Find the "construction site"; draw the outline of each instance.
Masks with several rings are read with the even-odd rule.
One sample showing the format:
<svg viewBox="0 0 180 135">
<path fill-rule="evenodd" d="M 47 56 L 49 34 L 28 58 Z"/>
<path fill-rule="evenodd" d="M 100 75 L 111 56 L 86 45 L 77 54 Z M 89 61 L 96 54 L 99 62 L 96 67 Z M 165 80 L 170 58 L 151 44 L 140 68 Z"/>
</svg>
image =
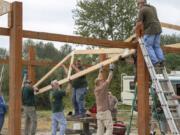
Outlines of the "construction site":
<svg viewBox="0 0 180 135">
<path fill-rule="evenodd" d="M 136 55 L 136 63 L 131 62 L 136 68 L 136 72 L 130 76 L 121 74 L 121 83 L 121 103 L 118 103 L 118 113 L 116 122 L 113 125 L 113 135 L 148 135 L 151 133 L 152 111 L 153 98 L 157 97 L 162 109 L 163 114 L 166 120 L 168 132 L 164 134 L 180 135 L 180 108 L 179 99 L 173 98 L 174 97 L 179 96 L 180 91 L 179 87 L 180 81 L 179 73 L 173 73 L 164 66 L 157 70 L 149 55 L 143 38 L 136 33 L 125 40 L 111 40 L 68 35 L 53 33 L 27 30 L 23 29 L 23 2 L 9 2 L 2 0 L 0 0 L 0 16 L 8 15 L 8 27 L 6 28 L 0 26 L 0 36 L 4 36 L 9 37 L 9 51 L 7 57 L 0 60 L 1 65 L 8 65 L 9 83 L 9 92 L 7 104 L 8 104 L 8 112 L 5 119 L 4 129 L 1 131 L 3 135 L 23 135 L 25 129 L 22 99 L 22 90 L 26 82 L 30 80 L 33 86 L 34 92 L 34 96 L 41 96 L 44 94 L 52 91 L 53 87 L 52 83 L 49 78 L 56 74 L 61 69 L 65 75 L 59 80 L 54 77 L 60 87 L 65 85 L 69 86 L 73 81 L 77 79 L 93 73 L 95 73 L 97 78 L 101 68 L 103 68 L 102 74 L 104 80 L 107 78 L 110 71 L 114 72 L 114 68 L 117 68 L 116 64 L 120 61 L 132 61 L 132 56 Z M 27 56 L 24 60 L 22 52 L 23 48 L 23 39 L 30 39 L 66 43 L 70 43 L 74 45 L 83 45 L 95 47 L 91 49 L 75 49 L 58 61 L 37 60 L 37 51 L 33 45 L 28 46 Z M 65 134 L 96 135 L 98 127 L 96 114 L 90 114 L 82 118 L 70 118 L 67 114 L 70 110 L 64 109 L 68 127 L 65 132 Z M 38 125 L 36 135 L 51 135 L 51 113 L 48 113 L 48 116 L 43 116 L 47 113 L 43 113 L 38 110 L 37 121 Z M 72 66 L 80 56 L 85 62 L 87 57 L 96 57 L 96 61 L 90 61 L 90 64 L 78 72 L 74 72 L 75 68 Z M 180 43 L 170 44 L 160 46 L 165 55 L 170 53 L 180 55 Z M 36 75 L 36 67 L 45 67 L 50 66 L 50 70 L 37 80 Z M 180 26 L 163 22 L 160 22 L 161 27 L 172 30 L 180 31 Z M 161 135 L 161 123 L 156 126 L 157 133 L 155 134 Z M 126 104 L 129 112 L 124 111 L 120 108 Z M 4 66 L 2 66 L 0 79 L 2 80 Z M 22 74 L 24 67 L 28 70 Z M 134 81 L 134 77 L 137 77 L 135 84 Z M 153 97 L 151 92 L 155 92 Z M 176 85 L 172 80 L 176 81 Z M 46 86 L 41 84 L 48 84 Z M 43 127 L 46 129 L 40 128 L 38 127 Z"/>
</svg>

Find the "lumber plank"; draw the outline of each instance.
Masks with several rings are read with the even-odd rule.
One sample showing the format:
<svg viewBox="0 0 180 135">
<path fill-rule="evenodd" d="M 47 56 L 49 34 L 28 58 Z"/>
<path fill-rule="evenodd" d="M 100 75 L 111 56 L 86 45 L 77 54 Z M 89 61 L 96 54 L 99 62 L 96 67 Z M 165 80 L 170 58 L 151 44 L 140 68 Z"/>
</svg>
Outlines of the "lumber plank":
<svg viewBox="0 0 180 135">
<path fill-rule="evenodd" d="M 102 48 L 104 49 L 100 49 L 86 50 L 75 50 L 74 54 L 80 54 L 78 55 L 89 54 L 118 54 L 123 52 L 123 49 L 117 48 L 110 48 L 106 49 Z"/>
<path fill-rule="evenodd" d="M 65 62 L 71 57 L 72 53 L 71 53 L 68 55 L 61 61 L 55 66 L 46 74 L 33 86 L 36 87 L 37 87 L 46 79 L 57 69 Z"/>
<path fill-rule="evenodd" d="M 10 35 L 10 31 L 9 28 L 6 28 L 0 27 L 0 35 L 5 36 L 9 36 Z"/>
<path fill-rule="evenodd" d="M 180 26 L 176 25 L 163 22 L 161 22 L 161 26 L 165 28 L 176 30 L 180 31 Z"/>
<path fill-rule="evenodd" d="M 63 42 L 72 43 L 88 45 L 97 46 L 113 48 L 136 48 L 136 44 L 126 42 L 122 41 L 115 41 L 103 39 L 88 38 L 77 36 L 73 36 L 60 34 L 56 34 L 41 32 L 30 31 L 24 30 L 23 32 L 23 36 L 26 38 L 40 39 L 45 40 L 54 41 Z"/>
<path fill-rule="evenodd" d="M 176 48 L 180 48 L 180 43 L 175 43 L 177 44 L 170 44 L 164 46 L 166 47 L 171 47 Z"/>
<path fill-rule="evenodd" d="M 74 62 L 74 54 L 75 56 L 74 52 L 71 57 L 70 65 L 69 65 L 68 78 L 69 80 L 72 70 L 72 66 L 71 66 Z"/>
<path fill-rule="evenodd" d="M 67 78 L 63 79 L 59 81 L 58 80 L 59 85 L 61 85 L 70 81 L 71 79 L 71 81 L 82 76 L 92 72 L 98 69 L 99 69 L 99 68 L 101 65 L 104 66 L 114 62 L 118 60 L 120 55 L 116 56 L 107 60 L 104 61 L 93 66 L 88 68 L 73 75 L 71 75 L 69 79 Z M 52 88 L 51 85 L 48 85 L 48 86 L 41 88 L 38 93 L 34 93 L 37 95 L 45 92 L 51 89 Z"/>
<path fill-rule="evenodd" d="M 179 54 L 180 52 L 180 48 L 178 47 L 164 46 L 162 48 L 165 53 L 175 53 Z"/>
<path fill-rule="evenodd" d="M 60 62 L 47 61 L 43 60 L 36 61 L 38 60 L 32 60 L 31 63 L 32 66 L 54 66 Z M 5 59 L 0 59 L 0 64 L 9 64 L 9 58 Z M 22 64 L 24 65 L 28 65 L 29 61 L 30 60 L 22 60 Z"/>
</svg>

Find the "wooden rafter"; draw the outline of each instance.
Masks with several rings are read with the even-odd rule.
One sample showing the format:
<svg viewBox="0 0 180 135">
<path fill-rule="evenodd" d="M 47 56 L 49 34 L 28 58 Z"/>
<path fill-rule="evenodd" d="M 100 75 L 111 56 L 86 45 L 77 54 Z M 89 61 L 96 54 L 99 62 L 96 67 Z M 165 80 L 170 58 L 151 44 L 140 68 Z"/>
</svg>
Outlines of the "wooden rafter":
<svg viewBox="0 0 180 135">
<path fill-rule="evenodd" d="M 165 28 L 176 30 L 180 31 L 180 26 L 172 24 L 161 22 L 161 26 Z"/>
<path fill-rule="evenodd" d="M 86 50 L 76 50 L 75 49 L 74 54 L 87 54 L 85 55 L 90 54 L 118 54 L 123 52 L 123 49 L 117 48 L 107 48 L 109 49 L 102 48 L 104 49 L 100 49 Z"/>
<path fill-rule="evenodd" d="M 71 53 L 68 55 L 60 62 L 55 66 L 42 78 L 33 86 L 36 87 L 37 87 L 46 79 L 57 69 L 67 60 L 72 56 L 72 53 Z"/>
<path fill-rule="evenodd" d="M 70 66 L 74 63 L 74 59 L 75 55 L 76 54 L 72 53 L 71 60 L 69 66 L 68 77 L 67 75 L 68 79 L 69 79 L 71 75 L 72 70 L 72 66 Z"/>
<path fill-rule="evenodd" d="M 61 85 L 70 81 L 71 80 L 73 80 L 77 78 L 92 72 L 98 69 L 99 69 L 99 68 L 101 65 L 104 66 L 114 62 L 118 60 L 120 55 L 119 53 L 119 55 L 112 58 L 106 60 L 93 66 L 86 69 L 75 74 L 71 75 L 69 79 L 67 78 L 63 79 L 59 81 L 58 80 L 59 85 Z M 45 92 L 51 89 L 52 88 L 51 85 L 49 85 L 45 87 L 40 89 L 38 93 L 35 94 L 40 94 Z"/>
<path fill-rule="evenodd" d="M 40 32 L 36 32 L 24 30 L 23 33 L 24 38 L 30 38 L 46 40 L 64 42 L 74 43 L 81 44 L 92 45 L 105 47 L 114 48 L 136 48 L 137 46 L 137 44 L 131 43 L 125 43 L 121 41 L 117 41 L 103 40 L 100 39 L 84 38 L 76 36 L 71 36 L 58 34 L 44 33 Z M 179 49 L 175 48 L 170 48 L 166 46 L 163 47 L 163 48 L 166 52 L 171 53 L 179 53 Z M 8 28 L 4 28 L 0 27 L 0 35 L 9 36 L 9 30 Z M 176 29 L 177 28 L 172 26 L 174 25 L 169 24 L 171 27 L 172 28 Z M 128 42 L 133 38 L 131 37 L 130 37 Z M 170 28 L 169 26 L 168 28 Z"/>
<path fill-rule="evenodd" d="M 48 61 L 42 60 L 36 61 L 38 60 L 32 60 L 31 63 L 32 66 L 54 66 L 59 62 Z M 0 64 L 9 64 L 9 58 L 5 59 L 0 59 Z M 27 66 L 29 62 L 29 60 L 22 60 L 22 64 Z"/>
<path fill-rule="evenodd" d="M 113 48 L 136 48 L 136 44 L 123 42 L 124 41 L 114 41 L 102 39 L 86 38 L 78 36 L 72 36 L 60 34 L 56 34 L 50 33 L 40 32 L 30 31 L 24 30 L 23 33 L 23 37 L 25 38 L 29 38 L 45 40 L 52 41 L 65 42 L 69 43 L 82 44 L 86 45 L 99 46 Z M 0 28 L 0 35 L 3 35 L 8 36 L 9 34 L 9 29 L 7 28 Z"/>
</svg>

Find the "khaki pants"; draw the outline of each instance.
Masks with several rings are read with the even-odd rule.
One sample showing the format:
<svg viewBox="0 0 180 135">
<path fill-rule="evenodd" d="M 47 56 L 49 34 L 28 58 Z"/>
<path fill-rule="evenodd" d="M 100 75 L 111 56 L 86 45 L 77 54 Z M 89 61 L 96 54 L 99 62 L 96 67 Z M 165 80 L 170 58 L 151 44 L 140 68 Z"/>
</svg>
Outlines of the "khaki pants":
<svg viewBox="0 0 180 135">
<path fill-rule="evenodd" d="M 111 113 L 108 109 L 107 111 L 102 112 L 98 112 L 96 116 L 97 118 L 97 124 L 98 128 L 97 131 L 97 135 L 108 135 L 112 135 L 113 131 L 113 123 Z M 106 133 L 104 134 L 104 131 L 106 127 Z"/>
<path fill-rule="evenodd" d="M 32 107 L 24 106 L 24 110 L 25 120 L 25 124 L 24 135 L 35 135 L 37 126 L 37 117 L 35 107 Z"/>
</svg>

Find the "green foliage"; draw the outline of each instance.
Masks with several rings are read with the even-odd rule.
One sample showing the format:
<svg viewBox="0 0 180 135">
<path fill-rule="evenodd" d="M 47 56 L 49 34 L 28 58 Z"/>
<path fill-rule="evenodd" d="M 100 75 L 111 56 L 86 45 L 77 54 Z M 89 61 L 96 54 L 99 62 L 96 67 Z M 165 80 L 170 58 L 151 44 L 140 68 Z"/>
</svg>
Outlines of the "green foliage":
<svg viewBox="0 0 180 135">
<path fill-rule="evenodd" d="M 133 29 L 137 13 L 136 1 L 134 0 L 81 0 L 77 2 L 77 7 L 73 10 L 75 23 L 76 27 L 75 33 L 85 37 L 90 37 L 103 39 L 118 40 L 123 40 L 127 38 L 133 34 Z M 111 84 L 110 89 L 114 95 L 116 95 L 120 100 L 120 96 L 121 90 L 120 88 L 121 84 L 121 73 L 125 72 L 126 73 L 131 73 L 132 75 L 132 66 L 127 64 L 124 62 L 117 62 L 116 65 L 117 65 L 114 74 L 113 80 Z M 97 72 L 88 75 L 89 91 L 87 98 L 87 106 L 88 106 L 92 105 L 95 101 L 94 100 L 93 88 L 94 90 L 94 81 L 97 76 Z M 96 61 L 97 57 L 98 56 L 93 60 Z"/>
<path fill-rule="evenodd" d="M 131 35 L 132 35 L 134 24 L 136 17 L 137 12 L 136 1 L 134 0 L 81 0 L 77 2 L 77 7 L 73 10 L 74 16 L 73 16 L 75 21 L 76 29 L 75 33 L 85 37 L 89 37 L 105 39 L 120 40 L 125 39 Z"/>
<path fill-rule="evenodd" d="M 178 54 L 169 53 L 165 55 L 166 57 L 165 56 L 166 60 L 166 66 L 168 71 L 175 70 L 180 70 L 180 53 Z M 180 43 L 180 35 L 176 35 L 174 34 L 172 35 L 162 35 L 161 38 L 161 44 L 166 45 L 171 44 Z"/>
<path fill-rule="evenodd" d="M 28 47 L 30 46 L 34 46 L 36 51 L 36 60 L 54 61 L 55 62 L 61 61 L 64 57 L 72 51 L 72 47 L 67 44 L 64 45 L 60 47 L 60 51 L 56 48 L 54 46 L 52 42 L 49 42 L 45 43 L 41 41 L 39 42 L 35 42 L 32 40 L 29 39 L 24 41 L 23 51 L 23 55 L 24 59 L 27 59 L 28 57 Z M 37 96 L 36 101 L 37 104 L 39 109 L 47 109 L 50 107 L 49 96 L 49 92 L 47 92 L 43 94 Z M 55 79 L 59 80 L 65 77 L 64 69 L 60 68 L 56 71 L 46 80 L 39 86 L 40 88 L 50 84 L 51 81 Z M 48 66 L 43 67 L 41 66 L 35 67 L 36 76 L 36 80 L 38 80 L 48 72 L 52 67 L 47 65 Z"/>
<path fill-rule="evenodd" d="M 166 45 L 171 44 L 180 43 L 180 35 L 173 34 L 171 35 L 162 35 L 161 38 L 161 43 L 162 45 Z"/>
</svg>

